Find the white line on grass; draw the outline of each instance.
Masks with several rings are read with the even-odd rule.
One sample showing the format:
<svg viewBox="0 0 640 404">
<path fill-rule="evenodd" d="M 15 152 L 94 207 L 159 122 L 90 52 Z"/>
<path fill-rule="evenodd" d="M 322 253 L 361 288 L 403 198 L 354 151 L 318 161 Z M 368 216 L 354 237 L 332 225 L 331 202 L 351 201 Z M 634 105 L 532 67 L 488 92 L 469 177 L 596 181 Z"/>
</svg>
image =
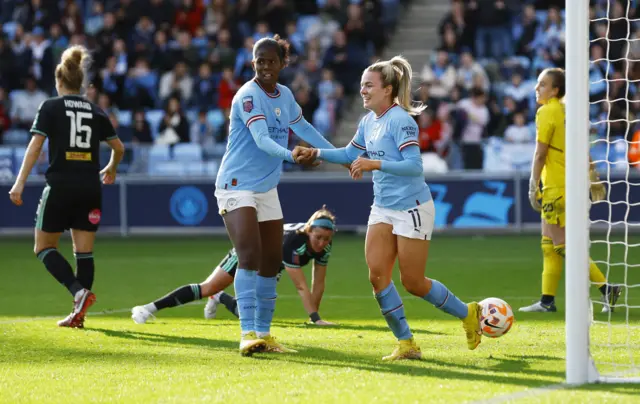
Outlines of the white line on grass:
<svg viewBox="0 0 640 404">
<path fill-rule="evenodd" d="M 568 385 L 560 383 L 561 384 L 555 384 L 529 389 L 508 394 L 502 395 L 480 400 L 467 403 L 468 404 L 494 404 L 515 401 L 521 399 L 547 394 L 557 390 L 563 389 L 569 387 Z"/>
</svg>

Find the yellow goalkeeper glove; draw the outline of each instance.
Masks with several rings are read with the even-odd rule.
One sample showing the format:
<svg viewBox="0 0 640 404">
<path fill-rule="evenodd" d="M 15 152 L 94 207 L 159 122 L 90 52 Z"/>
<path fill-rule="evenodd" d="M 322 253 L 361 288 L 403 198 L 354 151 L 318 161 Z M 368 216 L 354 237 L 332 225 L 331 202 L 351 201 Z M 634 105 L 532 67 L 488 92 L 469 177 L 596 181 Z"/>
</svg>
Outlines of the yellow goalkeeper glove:
<svg viewBox="0 0 640 404">
<path fill-rule="evenodd" d="M 590 181 L 591 183 L 590 188 L 590 192 L 592 201 L 600 201 L 606 199 L 606 189 L 604 185 L 600 180 L 599 176 L 596 170 L 592 168 L 590 171 Z"/>
</svg>

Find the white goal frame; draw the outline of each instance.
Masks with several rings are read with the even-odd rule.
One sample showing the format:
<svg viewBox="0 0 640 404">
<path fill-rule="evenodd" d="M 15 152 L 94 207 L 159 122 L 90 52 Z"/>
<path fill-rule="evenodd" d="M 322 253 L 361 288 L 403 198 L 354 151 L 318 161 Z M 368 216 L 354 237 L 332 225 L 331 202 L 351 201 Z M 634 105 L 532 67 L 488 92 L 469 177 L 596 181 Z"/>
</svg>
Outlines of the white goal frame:
<svg viewBox="0 0 640 404">
<path fill-rule="evenodd" d="M 618 383 L 640 383 L 640 378 L 602 377 L 599 373 L 591 356 L 589 345 L 591 318 L 591 302 L 589 296 L 589 250 L 590 246 L 589 219 L 589 154 L 590 150 L 589 133 L 590 129 L 589 114 L 589 1 L 566 0 L 566 40 L 565 44 L 566 66 L 566 153 L 566 205 L 571 208 L 566 210 L 566 382 L 570 385 L 601 382 Z"/>
</svg>

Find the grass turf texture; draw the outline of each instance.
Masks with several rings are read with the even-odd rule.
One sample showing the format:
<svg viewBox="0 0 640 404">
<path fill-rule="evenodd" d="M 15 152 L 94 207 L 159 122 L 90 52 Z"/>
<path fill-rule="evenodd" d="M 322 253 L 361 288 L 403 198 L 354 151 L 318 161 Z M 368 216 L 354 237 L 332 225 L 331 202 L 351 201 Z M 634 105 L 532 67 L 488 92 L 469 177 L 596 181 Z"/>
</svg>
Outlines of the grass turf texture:
<svg viewBox="0 0 640 404">
<path fill-rule="evenodd" d="M 363 253 L 363 237 L 340 235 L 335 239 L 321 311 L 322 317 L 340 324 L 330 329 L 305 325 L 305 313 L 291 281 L 285 276 L 280 283 L 273 334 L 288 346 L 301 351 L 297 354 L 260 354 L 244 359 L 237 353 L 239 325 L 221 305 L 216 320 L 203 320 L 203 303 L 160 311 L 156 321 L 143 325 L 134 324 L 125 309 L 148 302 L 181 285 L 202 281 L 225 254 L 230 242 L 222 238 L 99 239 L 94 252 L 97 270 L 94 290 L 98 298 L 88 317 L 85 330 L 59 329 L 54 322 L 69 313 L 72 299 L 33 255 L 30 239 L 0 239 L 0 402 L 276 402 L 390 402 L 480 402 L 564 382 L 564 286 L 559 287 L 558 314 L 521 314 L 515 310 L 539 297 L 541 265 L 539 237 L 520 236 L 478 238 L 437 236 L 432 244 L 427 274 L 443 282 L 464 301 L 493 296 L 507 300 L 516 312 L 516 323 L 508 335 L 494 340 L 486 338 L 476 351 L 468 351 L 460 322 L 401 290 L 408 320 L 423 353 L 423 361 L 384 363 L 379 360 L 394 348 L 394 340 L 371 293 Z M 528 403 L 549 402 L 634 402 L 640 394 L 639 385 L 594 385 L 512 397 L 509 401 Z M 612 315 L 614 327 L 596 326 L 591 337 L 597 361 L 606 360 L 623 364 L 640 363 L 640 351 L 597 346 L 608 342 L 637 345 L 640 334 L 623 326 L 628 322 L 626 309 Z M 630 268 L 627 283 L 640 285 L 640 273 Z M 624 247 L 612 246 L 613 261 L 622 261 Z M 74 259 L 67 239 L 59 248 L 67 258 Z M 628 304 L 640 305 L 640 296 L 631 288 Z M 637 326 L 640 319 L 638 311 L 629 311 L 628 321 Z M 613 281 L 623 281 L 624 273 L 617 267 L 611 276 Z M 607 251 L 598 245 L 593 256 L 601 260 Z M 638 262 L 640 258 L 632 249 L 627 262 Z M 607 322 L 607 315 L 597 314 L 595 319 Z M 394 282 L 402 289 L 396 269 Z"/>
</svg>

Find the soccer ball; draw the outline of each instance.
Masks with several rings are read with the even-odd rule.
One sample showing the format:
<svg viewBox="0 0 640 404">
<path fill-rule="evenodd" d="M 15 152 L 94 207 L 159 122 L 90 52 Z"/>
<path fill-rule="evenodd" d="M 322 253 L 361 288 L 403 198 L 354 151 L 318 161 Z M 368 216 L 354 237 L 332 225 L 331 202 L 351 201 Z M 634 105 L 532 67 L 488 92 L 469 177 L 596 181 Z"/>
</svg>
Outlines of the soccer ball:
<svg viewBox="0 0 640 404">
<path fill-rule="evenodd" d="M 482 311 L 480 320 L 482 332 L 484 336 L 492 338 L 497 338 L 506 334 L 512 326 L 514 321 L 514 317 L 512 309 L 508 303 L 501 299 L 493 297 L 485 299 L 478 304 L 482 306 Z"/>
</svg>

